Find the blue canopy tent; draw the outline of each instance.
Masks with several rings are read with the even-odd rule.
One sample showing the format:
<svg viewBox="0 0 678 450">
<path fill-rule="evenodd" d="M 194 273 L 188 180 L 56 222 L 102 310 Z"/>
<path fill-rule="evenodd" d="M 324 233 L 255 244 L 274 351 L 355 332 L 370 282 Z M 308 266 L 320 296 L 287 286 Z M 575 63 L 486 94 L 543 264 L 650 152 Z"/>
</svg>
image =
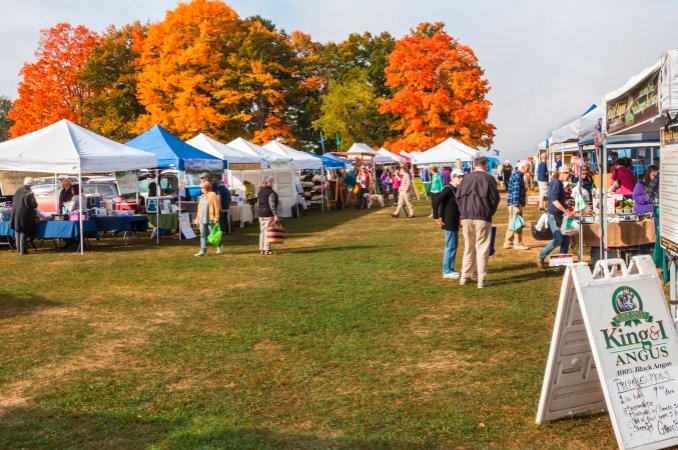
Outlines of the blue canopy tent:
<svg viewBox="0 0 678 450">
<path fill-rule="evenodd" d="M 312 155 L 321 159 L 325 169 L 345 169 L 353 166 L 352 164 L 336 156 L 329 154 L 324 154 L 322 155 Z"/>
<path fill-rule="evenodd" d="M 181 184 L 183 177 L 181 172 L 188 171 L 223 171 L 227 166 L 227 161 L 204 152 L 184 142 L 157 124 L 125 144 L 131 147 L 153 153 L 158 156 L 158 164 L 157 168 L 162 169 L 174 168 L 180 171 L 179 178 Z M 159 227 L 159 198 L 156 198 L 156 223 Z M 179 210 L 181 210 L 181 195 L 179 195 Z M 158 244 L 160 232 L 156 233 Z M 156 183 L 158 183 L 158 175 L 156 171 Z M 181 231 L 178 236 L 181 240 Z"/>
</svg>

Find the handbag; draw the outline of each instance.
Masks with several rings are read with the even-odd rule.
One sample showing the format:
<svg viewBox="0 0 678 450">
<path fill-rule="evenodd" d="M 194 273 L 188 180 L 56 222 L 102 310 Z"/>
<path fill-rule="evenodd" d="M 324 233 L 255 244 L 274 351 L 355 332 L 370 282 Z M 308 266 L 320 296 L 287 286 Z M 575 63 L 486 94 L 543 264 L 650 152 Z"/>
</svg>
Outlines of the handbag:
<svg viewBox="0 0 678 450">
<path fill-rule="evenodd" d="M 553 239 L 553 234 L 549 227 L 547 226 L 540 230 L 537 230 L 535 222 L 531 222 L 531 231 L 532 235 L 535 240 L 549 241 Z"/>
<path fill-rule="evenodd" d="M 513 231 L 518 231 L 522 229 L 525 225 L 525 223 L 524 219 L 521 214 L 514 214 L 511 220 L 508 225 L 508 230 Z"/>
<path fill-rule="evenodd" d="M 207 238 L 208 242 L 218 248 L 221 244 L 222 234 L 223 234 L 218 223 L 214 224 Z"/>
<path fill-rule="evenodd" d="M 272 244 L 283 244 L 285 240 L 285 233 L 283 227 L 279 221 L 272 221 L 268 226 L 266 230 L 266 239 L 267 243 Z"/>
</svg>

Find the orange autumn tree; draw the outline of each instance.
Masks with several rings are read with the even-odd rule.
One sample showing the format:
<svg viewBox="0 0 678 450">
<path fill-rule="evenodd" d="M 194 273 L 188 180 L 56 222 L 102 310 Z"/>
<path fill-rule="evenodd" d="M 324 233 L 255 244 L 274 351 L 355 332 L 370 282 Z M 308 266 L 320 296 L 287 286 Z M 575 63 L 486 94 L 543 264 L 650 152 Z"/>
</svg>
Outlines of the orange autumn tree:
<svg viewBox="0 0 678 450">
<path fill-rule="evenodd" d="M 494 137 L 494 126 L 487 121 L 491 104 L 485 97 L 490 89 L 488 82 L 482 78 L 483 72 L 471 48 L 461 44 L 445 32 L 443 22 L 421 24 L 408 35 L 397 41 L 393 52 L 389 55 L 386 70 L 386 84 L 394 92 L 393 97 L 382 102 L 380 112 L 391 116 L 391 128 L 400 134 L 385 146 L 394 150 L 425 150 L 452 136 L 470 146 L 490 147 Z"/>
<path fill-rule="evenodd" d="M 7 114 L 15 123 L 10 129 L 11 137 L 17 137 L 36 130 L 62 119 L 66 119 L 76 122 L 80 121 L 79 106 L 91 93 L 78 82 L 78 74 L 99 39 L 97 34 L 83 26 L 73 27 L 66 23 L 61 23 L 52 28 L 40 31 L 40 41 L 35 55 L 37 59 L 34 63 L 25 63 L 19 73 L 23 78 L 18 87 L 18 97 L 14 102 L 12 110 Z"/>
<path fill-rule="evenodd" d="M 137 46 L 140 55 L 137 61 L 138 66 L 137 93 L 141 105 L 145 107 L 146 113 L 139 116 L 135 130 L 141 132 L 155 124 L 159 124 L 175 133 L 182 139 L 190 138 L 199 132 L 208 132 L 218 137 L 238 113 L 236 106 L 242 99 L 242 94 L 228 84 L 233 76 L 226 63 L 229 55 L 237 48 L 233 38 L 239 28 L 238 17 L 234 10 L 219 0 L 194 0 L 189 3 L 181 3 L 174 11 L 168 11 L 163 21 L 149 27 L 147 35 Z"/>
</svg>

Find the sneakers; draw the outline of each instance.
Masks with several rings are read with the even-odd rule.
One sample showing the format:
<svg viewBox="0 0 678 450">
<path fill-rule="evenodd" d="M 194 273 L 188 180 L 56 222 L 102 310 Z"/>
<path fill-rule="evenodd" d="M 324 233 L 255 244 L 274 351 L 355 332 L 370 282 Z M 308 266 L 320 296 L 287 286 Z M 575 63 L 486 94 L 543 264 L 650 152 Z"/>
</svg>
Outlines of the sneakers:
<svg viewBox="0 0 678 450">
<path fill-rule="evenodd" d="M 461 275 L 459 272 L 452 271 L 452 272 L 445 274 L 443 274 L 443 278 L 450 279 L 459 279 Z"/>
<path fill-rule="evenodd" d="M 491 282 L 487 281 L 482 281 L 484 282 L 479 282 L 477 287 L 480 289 L 485 288 L 491 286 Z"/>
<path fill-rule="evenodd" d="M 415 216 L 414 215 L 411 215 L 407 217 L 409 218 L 412 219 L 410 218 L 415 218 Z"/>
<path fill-rule="evenodd" d="M 219 255 L 223 253 L 223 245 L 221 245 L 217 248 L 216 253 L 218 255 Z"/>
<path fill-rule="evenodd" d="M 200 251 L 193 256 L 197 257 L 201 257 L 206 256 L 206 252 L 204 251 Z"/>
<path fill-rule="evenodd" d="M 537 266 L 538 268 L 543 269 L 544 267 L 544 258 L 539 255 L 537 257 L 537 262 L 536 260 Z"/>
<path fill-rule="evenodd" d="M 516 250 L 529 250 L 530 248 L 530 247 L 520 244 L 516 245 L 515 244 L 513 248 Z"/>
<path fill-rule="evenodd" d="M 511 249 L 512 247 L 512 245 L 510 244 L 506 244 L 506 242 L 503 246 L 503 249 Z"/>
</svg>

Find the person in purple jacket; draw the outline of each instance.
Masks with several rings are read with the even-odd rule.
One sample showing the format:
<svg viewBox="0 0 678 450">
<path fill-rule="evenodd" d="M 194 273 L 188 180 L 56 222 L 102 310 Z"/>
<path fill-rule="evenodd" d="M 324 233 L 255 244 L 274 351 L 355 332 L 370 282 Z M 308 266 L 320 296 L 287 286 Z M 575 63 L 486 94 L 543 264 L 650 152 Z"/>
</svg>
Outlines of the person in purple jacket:
<svg viewBox="0 0 678 450">
<path fill-rule="evenodd" d="M 637 214 L 642 214 L 653 213 L 654 209 L 653 203 L 647 194 L 646 187 L 649 183 L 658 173 L 658 168 L 651 164 L 646 170 L 642 178 L 639 179 L 636 184 L 633 191 L 634 211 Z"/>
</svg>

